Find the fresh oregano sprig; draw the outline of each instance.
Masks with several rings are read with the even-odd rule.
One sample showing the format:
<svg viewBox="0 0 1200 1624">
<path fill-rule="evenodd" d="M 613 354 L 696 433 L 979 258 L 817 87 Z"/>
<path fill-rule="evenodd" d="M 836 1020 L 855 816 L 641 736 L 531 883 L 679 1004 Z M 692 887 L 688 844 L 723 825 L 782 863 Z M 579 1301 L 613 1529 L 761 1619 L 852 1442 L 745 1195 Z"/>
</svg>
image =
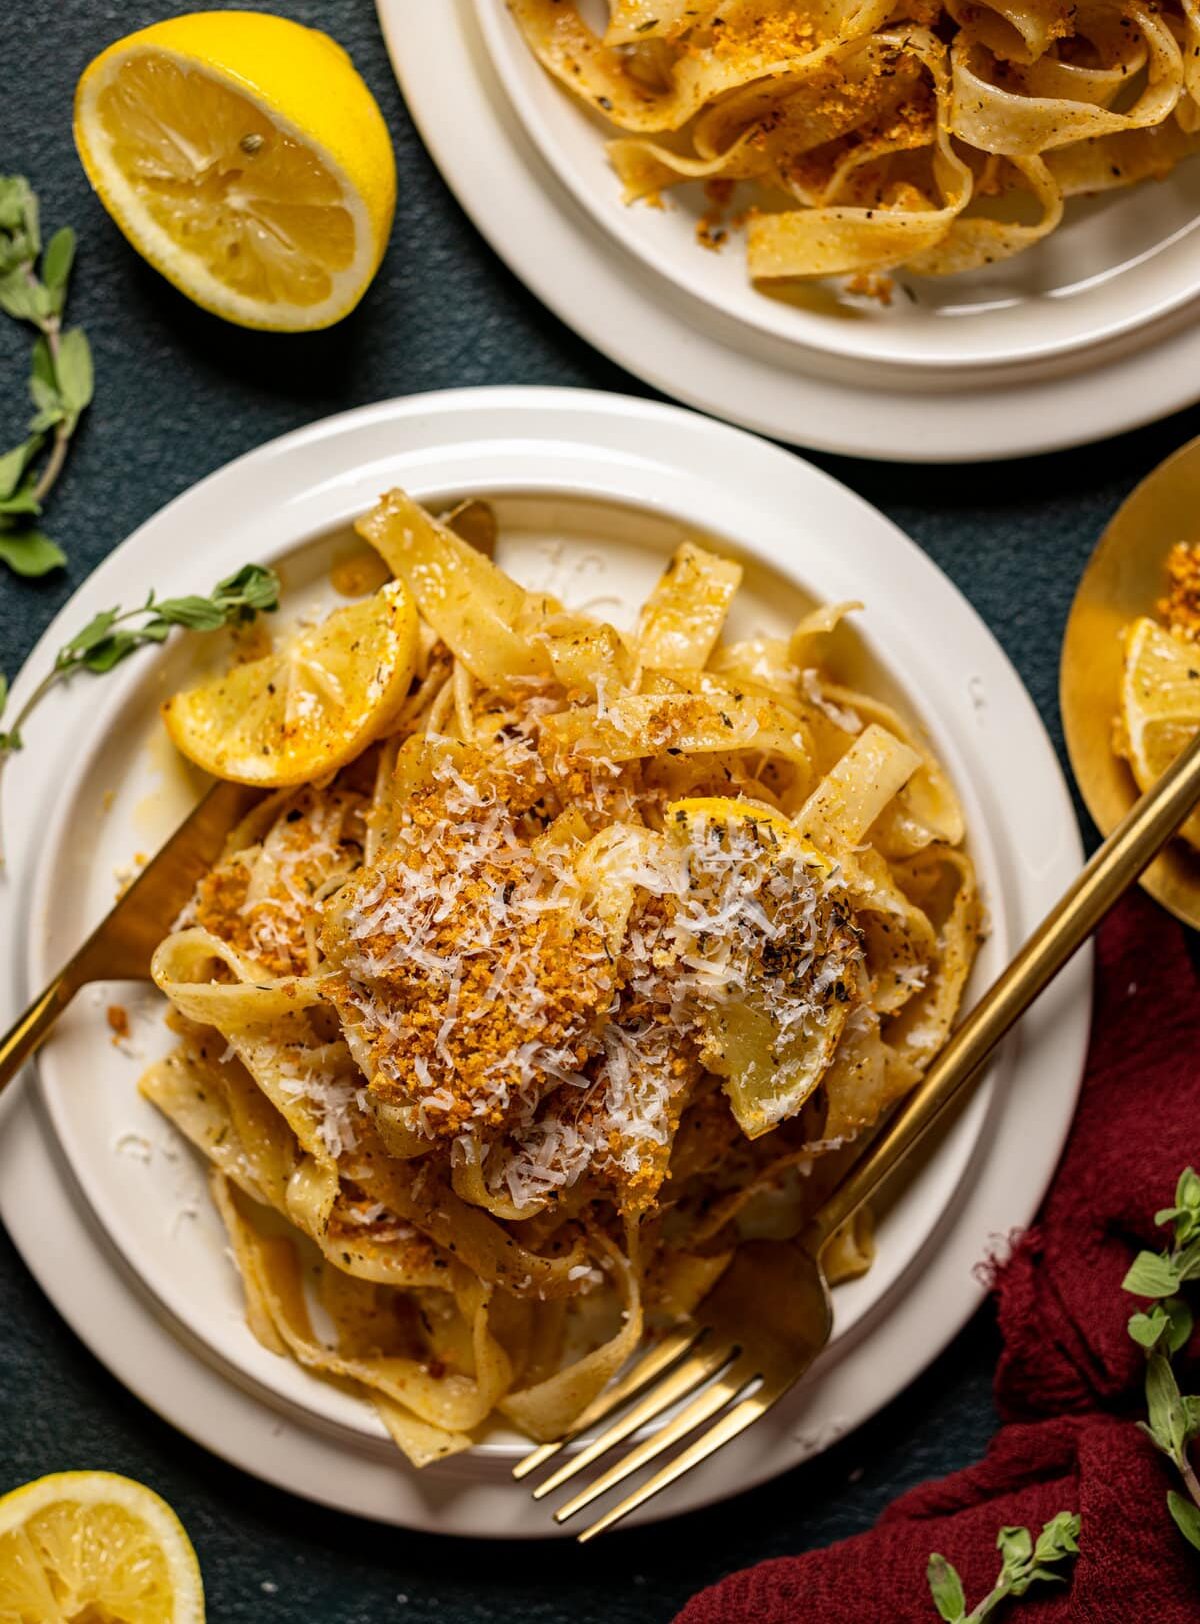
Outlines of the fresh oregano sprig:
<svg viewBox="0 0 1200 1624">
<path fill-rule="evenodd" d="M 1155 1223 L 1170 1230 L 1169 1244 L 1159 1253 L 1141 1250 L 1123 1281 L 1123 1290 L 1152 1301 L 1149 1309 L 1133 1314 L 1128 1325 L 1130 1336 L 1145 1350 L 1147 1360 L 1145 1386 L 1148 1420 L 1138 1425 L 1177 1469 L 1188 1496 L 1171 1489 L 1166 1497 L 1169 1512 L 1184 1538 L 1200 1551 L 1200 1484 L 1190 1458 L 1190 1447 L 1200 1433 L 1200 1395 L 1182 1395 L 1171 1359 L 1190 1341 L 1194 1323 L 1193 1310 L 1183 1294 L 1185 1288 L 1200 1279 L 1200 1175 L 1190 1166 L 1179 1176 L 1174 1205 L 1156 1212 Z"/>
<path fill-rule="evenodd" d="M 65 553 L 36 525 L 48 496 L 62 471 L 79 418 L 93 397 L 93 368 L 89 344 L 82 328 L 64 329 L 63 320 L 69 279 L 75 252 L 75 236 L 70 227 L 60 228 L 42 248 L 37 197 L 24 176 L 0 176 L 0 310 L 36 329 L 28 387 L 35 410 L 25 440 L 0 456 L 0 559 L 21 576 L 39 576 L 65 563 Z"/>
<path fill-rule="evenodd" d="M 97 675 L 109 672 L 141 646 L 163 643 L 174 626 L 195 631 L 211 631 L 228 624 L 253 620 L 258 613 L 277 609 L 281 582 L 273 569 L 251 563 L 218 583 L 207 597 L 198 595 L 160 599 L 151 591 L 142 606 L 130 610 L 112 609 L 101 611 L 59 650 L 53 664 L 0 737 L 0 769 L 22 745 L 22 732 L 30 715 L 50 689 L 82 669 Z M 6 680 L 0 673 L 0 723 L 3 719 L 8 690 Z"/>
<path fill-rule="evenodd" d="M 1055 1568 L 1076 1556 L 1081 1523 L 1078 1515 L 1064 1511 L 1046 1523 L 1035 1541 L 1028 1527 L 1003 1527 L 996 1538 L 1001 1557 L 1000 1573 L 991 1591 L 968 1613 L 963 1586 L 958 1572 L 945 1557 L 935 1552 L 929 1559 L 927 1575 L 938 1616 L 948 1624 L 982 1624 L 1008 1597 L 1022 1597 L 1035 1582 L 1063 1582 L 1065 1576 Z"/>
</svg>

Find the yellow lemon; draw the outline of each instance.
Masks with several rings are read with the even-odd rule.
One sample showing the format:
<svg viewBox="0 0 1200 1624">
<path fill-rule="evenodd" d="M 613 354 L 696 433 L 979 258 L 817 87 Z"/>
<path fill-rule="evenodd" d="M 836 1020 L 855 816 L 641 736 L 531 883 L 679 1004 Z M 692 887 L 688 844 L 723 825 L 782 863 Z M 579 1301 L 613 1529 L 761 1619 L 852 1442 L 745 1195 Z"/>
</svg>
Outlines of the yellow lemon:
<svg viewBox="0 0 1200 1624">
<path fill-rule="evenodd" d="M 102 202 L 132 245 L 180 290 L 207 310 L 243 326 L 292 331 L 325 328 L 357 305 L 381 260 L 390 230 L 396 194 L 394 153 L 380 109 L 345 51 L 328 36 L 285 19 L 258 12 L 213 10 L 176 17 L 136 32 L 108 47 L 85 69 L 76 91 L 74 135 L 83 165 Z"/>
<path fill-rule="evenodd" d="M 155 1492 L 132 1480 L 103 1471 L 79 1471 L 43 1477 L 0 1497 L 0 1618 L 15 1624 L 46 1624 L 52 1620 L 94 1619 L 119 1624 L 203 1624 L 205 1613 L 201 1578 L 195 1552 L 175 1513 Z"/>
<path fill-rule="evenodd" d="M 181 752 L 206 771 L 226 780 L 267 787 L 293 786 L 327 776 L 348 762 L 384 731 L 408 694 L 417 655 L 417 616 L 412 600 L 402 582 L 390 582 L 372 597 L 333 612 L 318 626 L 307 628 L 268 655 L 234 667 L 224 675 L 173 697 L 161 708 L 168 733 Z"/>
<path fill-rule="evenodd" d="M 851 1007 L 849 985 L 859 937 L 843 911 L 818 897 L 821 886 L 833 877 L 833 862 L 801 836 L 786 816 L 756 803 L 722 796 L 678 800 L 666 808 L 665 829 L 672 840 L 708 846 L 709 858 L 689 865 L 688 907 L 693 916 L 710 915 L 711 929 L 700 926 L 700 952 L 715 952 L 713 985 L 720 988 L 701 1013 L 703 1062 L 722 1079 L 732 1113 L 746 1137 L 757 1138 L 802 1109 L 828 1069 Z M 819 1019 L 798 1018 L 804 1004 L 820 997 L 812 971 L 842 988 L 839 996 L 828 996 Z M 812 919 L 806 920 L 803 906 L 787 925 L 784 899 L 789 888 L 810 899 Z M 738 895 L 749 885 L 750 906 L 739 919 Z M 772 873 L 784 882 L 782 896 L 767 884 Z M 769 923 L 761 903 L 770 895 L 772 916 Z M 788 975 L 789 958 L 806 963 Z M 789 952 L 790 932 L 795 931 L 795 952 Z"/>
<path fill-rule="evenodd" d="M 1200 645 L 1173 636 L 1154 620 L 1142 617 L 1131 624 L 1124 632 L 1124 660 L 1120 691 L 1120 709 L 1115 735 L 1116 750 L 1128 760 L 1139 789 L 1149 790 L 1200 728 Z M 1194 814 L 1181 828 L 1181 836 L 1200 849 L 1200 814 Z"/>
<path fill-rule="evenodd" d="M 758 832 L 759 843 L 765 847 L 778 848 L 787 855 L 801 860 L 824 876 L 833 870 L 833 862 L 802 836 L 791 821 L 782 813 L 762 803 L 729 797 L 706 796 L 682 799 L 669 804 L 666 814 L 666 829 L 677 838 L 686 838 L 696 822 L 717 827 L 733 825 Z"/>
</svg>

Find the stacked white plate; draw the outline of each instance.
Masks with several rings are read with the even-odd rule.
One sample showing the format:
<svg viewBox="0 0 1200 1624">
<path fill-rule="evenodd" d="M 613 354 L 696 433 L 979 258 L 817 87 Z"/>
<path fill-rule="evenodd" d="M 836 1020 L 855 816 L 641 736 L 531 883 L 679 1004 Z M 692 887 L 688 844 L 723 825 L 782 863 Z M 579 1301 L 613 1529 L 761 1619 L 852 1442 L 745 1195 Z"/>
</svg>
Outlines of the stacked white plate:
<svg viewBox="0 0 1200 1624">
<path fill-rule="evenodd" d="M 1064 224 L 1025 255 L 949 279 L 899 277 L 890 306 L 820 286 L 802 303 L 771 298 L 750 284 L 736 232 L 718 253 L 699 247 L 695 228 L 706 204 L 698 187 L 680 189 L 663 209 L 625 206 L 605 153 L 605 122 L 566 94 L 538 65 L 501 0 L 376 0 L 380 20 L 407 103 L 442 173 L 473 221 L 519 277 L 560 317 L 613 360 L 669 395 L 779 439 L 827 451 L 905 461 L 974 460 L 1014 456 L 1088 442 L 1161 417 L 1200 398 L 1200 328 L 1194 320 L 1200 275 L 1200 159 L 1181 164 L 1166 180 L 1069 203 Z"/>
</svg>

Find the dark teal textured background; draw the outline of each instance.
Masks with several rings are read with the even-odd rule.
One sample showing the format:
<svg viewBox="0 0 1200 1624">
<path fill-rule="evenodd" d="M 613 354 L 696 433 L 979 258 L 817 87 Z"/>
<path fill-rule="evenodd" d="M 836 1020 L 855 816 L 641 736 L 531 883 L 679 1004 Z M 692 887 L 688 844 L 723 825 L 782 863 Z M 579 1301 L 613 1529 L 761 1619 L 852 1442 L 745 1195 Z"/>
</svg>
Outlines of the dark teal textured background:
<svg viewBox="0 0 1200 1624">
<path fill-rule="evenodd" d="M 132 255 L 89 192 L 71 144 L 72 89 L 87 60 L 110 41 L 175 9 L 167 0 L 6 0 L 1 35 L 0 170 L 27 173 L 42 196 L 47 227 L 71 222 L 81 238 L 71 316 L 87 326 L 95 354 L 98 391 L 46 524 L 70 551 L 70 572 L 28 585 L 0 576 L 0 668 L 12 675 L 55 610 L 98 561 L 148 515 L 210 470 L 271 437 L 336 410 L 413 391 L 485 383 L 561 384 L 648 393 L 544 312 L 495 258 L 462 215 L 415 136 L 395 86 L 369 0 L 276 0 L 277 9 L 331 32 L 347 46 L 378 98 L 395 137 L 401 185 L 394 240 L 378 279 L 355 316 L 330 332 L 305 338 L 245 334 L 196 311 Z M 117 1385 L 57 1319 L 4 1236 L 0 1239 L 0 1490 L 50 1470 L 97 1465 L 152 1483 L 177 1507 L 200 1552 L 213 1624 L 469 1624 L 516 1620 L 608 1624 L 666 1620 L 692 1590 L 740 1564 L 825 1543 L 866 1528 L 899 1490 L 977 1458 L 995 1425 L 989 1386 L 997 1345 L 985 1311 L 924 1377 L 876 1420 L 818 1461 L 722 1508 L 582 1551 L 572 1545 L 490 1546 L 386 1529 L 320 1511 L 234 1471 L 174 1433 Z M 820 457 L 822 465 L 893 517 L 931 554 L 980 610 L 1014 660 L 1059 744 L 1055 669 L 1064 619 L 1082 565 L 1108 515 L 1139 477 L 1200 428 L 1194 411 L 1099 447 L 1040 459 L 942 471 Z M 6 322 L 0 330 L 0 434 L 10 444 L 23 430 L 26 343 Z"/>
</svg>

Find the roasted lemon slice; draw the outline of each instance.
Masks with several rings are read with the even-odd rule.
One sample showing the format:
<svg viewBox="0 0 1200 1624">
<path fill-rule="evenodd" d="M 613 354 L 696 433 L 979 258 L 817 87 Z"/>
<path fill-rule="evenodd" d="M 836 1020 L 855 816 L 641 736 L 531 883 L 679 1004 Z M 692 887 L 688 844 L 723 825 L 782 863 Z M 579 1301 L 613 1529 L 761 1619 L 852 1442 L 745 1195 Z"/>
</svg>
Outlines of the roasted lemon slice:
<svg viewBox="0 0 1200 1624">
<path fill-rule="evenodd" d="M 203 1624 L 205 1613 L 201 1577 L 194 1549 L 174 1512 L 159 1496 L 141 1484 L 107 1472 L 81 1471 L 45 1476 L 0 1498 L 0 1618 L 13 1624 L 66 1624 L 73 1620 L 103 1620 L 107 1624 Z"/>
<path fill-rule="evenodd" d="M 368 599 L 333 612 L 319 625 L 303 631 L 265 657 L 232 668 L 221 677 L 174 696 L 161 708 L 168 733 L 181 752 L 203 769 L 223 779 L 267 787 L 293 786 L 327 776 L 348 762 L 385 729 L 407 695 L 415 667 L 418 617 L 405 585 L 394 580 Z"/>
<path fill-rule="evenodd" d="M 801 1109 L 827 1071 L 848 1016 L 860 997 L 861 938 L 839 889 L 834 862 L 803 838 L 783 815 L 753 802 L 715 797 L 682 800 L 667 807 L 667 837 L 687 846 L 688 888 L 675 924 L 694 933 L 694 948 L 685 955 L 701 991 L 704 1063 L 721 1078 L 734 1116 L 747 1137 L 758 1137 Z"/>
<path fill-rule="evenodd" d="M 1127 759 L 1139 788 L 1144 792 L 1153 785 L 1200 728 L 1200 646 L 1174 636 L 1149 617 L 1141 617 L 1124 632 L 1124 661 L 1120 691 L 1120 710 L 1115 733 L 1115 748 Z M 1200 814 L 1193 814 L 1178 833 L 1191 844 L 1200 849 Z"/>
<path fill-rule="evenodd" d="M 698 824 L 711 827 L 734 827 L 747 832 L 761 829 L 763 845 L 774 844 L 813 865 L 826 875 L 832 870 L 833 861 L 802 836 L 791 821 L 782 813 L 762 803 L 729 797 L 706 796 L 682 799 L 670 804 L 667 811 L 667 828 L 677 834 Z"/>
<path fill-rule="evenodd" d="M 396 191 L 394 155 L 381 111 L 344 50 L 324 34 L 283 18 L 247 11 L 209 11 L 168 19 L 116 42 L 87 66 L 76 91 L 74 134 L 83 165 L 105 207 L 137 251 L 197 304 L 235 323 L 274 330 L 310 330 L 330 325 L 355 307 L 377 269 L 389 236 Z"/>
</svg>

